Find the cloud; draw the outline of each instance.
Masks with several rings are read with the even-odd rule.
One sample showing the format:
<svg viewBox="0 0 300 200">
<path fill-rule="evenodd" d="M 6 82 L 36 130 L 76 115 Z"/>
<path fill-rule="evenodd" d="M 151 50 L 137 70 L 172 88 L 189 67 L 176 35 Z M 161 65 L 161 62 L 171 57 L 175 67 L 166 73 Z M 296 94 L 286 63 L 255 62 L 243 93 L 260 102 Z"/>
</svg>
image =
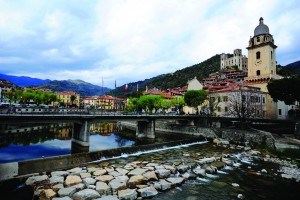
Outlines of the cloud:
<svg viewBox="0 0 300 200">
<path fill-rule="evenodd" d="M 165 73 L 170 73 L 205 60 L 216 54 L 225 53 L 232 53 L 234 49 L 241 48 L 246 56 L 249 37 L 253 35 L 254 28 L 258 25 L 258 19 L 262 16 L 274 37 L 277 46 L 277 62 L 284 65 L 300 59 L 298 47 L 300 27 L 299 23 L 300 17 L 300 6 L 297 1 L 267 0 L 224 1 L 224 0 L 205 1 L 191 0 L 187 1 L 175 0 L 167 0 L 163 1 L 155 0 L 119 0 L 111 1 L 103 0 L 82 2 L 78 0 L 71 1 L 55 0 L 49 2 L 30 0 L 25 2 L 20 0 L 12 1 L 0 0 L 0 72 L 16 75 L 23 75 L 60 80 L 65 79 L 79 79 L 99 85 L 103 77 L 107 87 L 114 88 L 114 80 L 121 85 L 130 82 L 141 80 Z"/>
</svg>

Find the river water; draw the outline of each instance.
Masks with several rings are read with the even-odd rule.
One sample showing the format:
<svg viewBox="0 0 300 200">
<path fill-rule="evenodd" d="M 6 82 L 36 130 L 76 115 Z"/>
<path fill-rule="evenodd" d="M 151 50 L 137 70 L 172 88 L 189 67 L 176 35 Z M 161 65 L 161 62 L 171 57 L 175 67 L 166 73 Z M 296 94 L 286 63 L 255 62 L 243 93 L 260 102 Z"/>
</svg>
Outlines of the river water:
<svg viewBox="0 0 300 200">
<path fill-rule="evenodd" d="M 223 200 L 238 199 L 238 194 L 242 195 L 243 199 L 273 199 L 283 200 L 294 199 L 300 199 L 300 191 L 299 193 L 300 183 L 282 179 L 277 171 L 279 169 L 279 165 L 272 163 L 254 159 L 243 158 L 241 163 L 239 161 L 232 167 L 228 166 L 220 170 L 215 174 L 209 174 L 204 178 L 198 178 L 194 180 L 189 180 L 180 186 L 170 190 L 164 191 L 152 198 L 154 199 L 165 200 L 198 200 L 214 200 L 225 199 Z M 105 162 L 109 162 L 109 165 L 118 166 L 123 166 L 127 163 L 135 161 L 161 163 L 169 165 L 176 165 L 181 164 L 192 165 L 197 157 L 207 157 L 218 156 L 226 154 L 239 158 L 244 152 L 240 150 L 218 147 L 208 142 L 204 143 L 190 145 L 182 145 L 174 147 L 151 151 L 143 153 L 141 152 L 130 155 L 122 155 L 121 158 L 104 160 L 90 164 L 91 168 L 94 164 L 100 165 Z M 239 187 L 233 187 L 233 183 L 239 184 Z M 268 172 L 266 173 L 261 173 L 262 168 Z"/>
</svg>

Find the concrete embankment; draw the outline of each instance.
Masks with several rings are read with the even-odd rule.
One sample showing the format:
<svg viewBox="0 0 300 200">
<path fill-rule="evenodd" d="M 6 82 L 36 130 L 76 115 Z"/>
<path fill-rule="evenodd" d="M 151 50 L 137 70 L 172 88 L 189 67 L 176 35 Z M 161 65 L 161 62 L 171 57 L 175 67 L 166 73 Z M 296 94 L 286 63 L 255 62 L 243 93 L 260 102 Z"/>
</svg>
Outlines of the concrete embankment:
<svg viewBox="0 0 300 200">
<path fill-rule="evenodd" d="M 257 130 L 241 130 L 237 129 L 215 128 L 217 127 L 209 128 L 192 125 L 186 125 L 176 124 L 175 122 L 165 121 L 157 121 L 155 125 L 155 130 L 156 134 L 163 133 L 188 134 L 186 135 L 201 136 L 210 139 L 217 138 L 221 138 L 229 141 L 235 143 L 248 143 L 258 145 L 265 145 L 274 148 L 275 146 L 275 140 L 271 133 L 263 131 Z M 129 129 L 134 130 L 136 129 L 136 124 L 128 122 L 121 122 L 122 126 Z"/>
</svg>

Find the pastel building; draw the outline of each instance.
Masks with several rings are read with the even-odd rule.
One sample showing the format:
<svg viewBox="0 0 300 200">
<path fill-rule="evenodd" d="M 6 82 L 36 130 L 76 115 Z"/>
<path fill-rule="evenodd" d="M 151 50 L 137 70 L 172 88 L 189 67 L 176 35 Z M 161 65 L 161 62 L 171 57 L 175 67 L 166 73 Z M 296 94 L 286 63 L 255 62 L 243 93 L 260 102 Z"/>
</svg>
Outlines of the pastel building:
<svg viewBox="0 0 300 200">
<path fill-rule="evenodd" d="M 246 56 L 244 55 L 242 55 L 242 50 L 240 49 L 235 49 L 233 52 L 233 56 L 229 56 L 228 54 L 222 53 L 221 56 L 220 66 L 221 70 L 225 69 L 229 67 L 232 67 L 237 66 L 237 70 L 238 69 L 242 71 L 247 71 L 248 60 Z"/>
</svg>

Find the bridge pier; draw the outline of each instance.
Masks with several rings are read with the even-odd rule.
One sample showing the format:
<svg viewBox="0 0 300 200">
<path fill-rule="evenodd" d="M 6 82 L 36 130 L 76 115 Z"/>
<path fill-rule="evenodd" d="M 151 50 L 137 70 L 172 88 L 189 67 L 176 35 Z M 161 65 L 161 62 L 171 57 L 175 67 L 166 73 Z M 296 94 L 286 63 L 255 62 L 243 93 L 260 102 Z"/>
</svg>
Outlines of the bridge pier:
<svg viewBox="0 0 300 200">
<path fill-rule="evenodd" d="M 144 121 L 137 121 L 136 130 L 136 137 L 140 138 L 144 137 L 154 139 L 155 137 L 155 121 L 153 118 L 152 120 Z"/>
<path fill-rule="evenodd" d="M 73 124 L 72 141 L 71 152 L 73 153 L 84 152 L 88 152 L 89 150 L 90 129 L 90 125 L 88 121 L 84 121 L 83 123 L 75 123 Z"/>
<path fill-rule="evenodd" d="M 296 139 L 300 139 L 300 121 L 297 121 L 295 125 L 295 129 L 294 134 Z"/>
</svg>

